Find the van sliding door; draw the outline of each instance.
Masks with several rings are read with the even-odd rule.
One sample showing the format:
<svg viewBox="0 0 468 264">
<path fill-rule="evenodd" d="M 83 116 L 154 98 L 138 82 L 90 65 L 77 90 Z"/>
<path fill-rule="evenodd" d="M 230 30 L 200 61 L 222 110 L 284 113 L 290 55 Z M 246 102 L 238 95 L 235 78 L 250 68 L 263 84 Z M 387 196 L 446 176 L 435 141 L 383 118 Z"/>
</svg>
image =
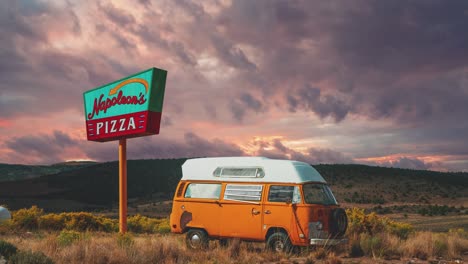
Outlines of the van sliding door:
<svg viewBox="0 0 468 264">
<path fill-rule="evenodd" d="M 227 184 L 221 204 L 222 207 L 220 216 L 221 220 L 220 237 L 235 237 L 250 240 L 262 240 L 261 228 L 262 218 L 262 209 L 261 202 L 263 189 L 263 185 L 241 184 Z"/>
</svg>

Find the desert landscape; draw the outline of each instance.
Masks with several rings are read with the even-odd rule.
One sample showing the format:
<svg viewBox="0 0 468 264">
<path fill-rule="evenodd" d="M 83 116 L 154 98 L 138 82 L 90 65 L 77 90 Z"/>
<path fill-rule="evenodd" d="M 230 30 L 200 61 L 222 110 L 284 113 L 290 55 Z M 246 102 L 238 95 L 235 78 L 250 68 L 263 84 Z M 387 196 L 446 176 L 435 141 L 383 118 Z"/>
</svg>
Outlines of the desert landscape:
<svg viewBox="0 0 468 264">
<path fill-rule="evenodd" d="M 1 242 L 10 244 L 22 253 L 18 258 L 41 259 L 55 263 L 462 263 L 468 259 L 468 174 L 410 170 L 356 165 L 317 165 L 313 166 L 326 178 L 342 207 L 346 209 L 349 220 L 347 236 L 350 240 L 347 245 L 298 248 L 289 253 L 275 253 L 267 251 L 263 243 L 232 241 L 226 246 L 221 245 L 215 240 L 211 241 L 207 251 L 192 251 L 185 246 L 184 235 L 171 234 L 168 219 L 171 209 L 174 191 L 181 174 L 180 166 L 186 159 L 170 159 L 166 160 L 131 160 L 128 167 L 129 195 L 129 233 L 124 235 L 118 234 L 117 163 L 67 163 L 41 167 L 0 164 L 1 175 L 8 175 L 0 184 L 0 201 L 13 212 L 13 220 L 0 226 Z M 45 171 L 45 175 L 30 172 Z M 0 251 L 9 247 L 1 244 Z"/>
</svg>

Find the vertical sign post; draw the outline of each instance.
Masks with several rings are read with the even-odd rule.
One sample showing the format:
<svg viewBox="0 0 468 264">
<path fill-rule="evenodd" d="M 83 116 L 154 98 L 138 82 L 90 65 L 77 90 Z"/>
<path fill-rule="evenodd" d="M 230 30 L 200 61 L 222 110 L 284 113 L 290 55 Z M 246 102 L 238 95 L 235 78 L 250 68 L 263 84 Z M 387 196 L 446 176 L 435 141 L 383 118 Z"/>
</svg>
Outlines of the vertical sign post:
<svg viewBox="0 0 468 264">
<path fill-rule="evenodd" d="M 126 233 L 127 229 L 127 168 L 126 147 L 126 139 L 119 139 L 119 233 Z"/>
<path fill-rule="evenodd" d="M 149 69 L 88 91 L 83 94 L 84 102 L 87 137 L 89 141 L 105 142 L 110 141 L 119 140 L 119 229 L 120 233 L 126 233 L 127 229 L 127 157 L 126 153 L 127 143 L 127 138 L 138 137 L 159 134 L 167 71 L 155 68 Z"/>
</svg>

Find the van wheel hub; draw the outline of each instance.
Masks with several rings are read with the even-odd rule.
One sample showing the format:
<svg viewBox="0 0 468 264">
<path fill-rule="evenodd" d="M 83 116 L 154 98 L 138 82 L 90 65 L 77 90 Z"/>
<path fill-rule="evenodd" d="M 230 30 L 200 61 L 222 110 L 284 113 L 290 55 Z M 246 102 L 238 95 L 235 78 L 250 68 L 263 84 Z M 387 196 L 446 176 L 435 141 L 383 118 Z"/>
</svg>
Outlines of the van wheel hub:
<svg viewBox="0 0 468 264">
<path fill-rule="evenodd" d="M 205 231 L 197 229 L 193 229 L 188 231 L 186 238 L 186 244 L 188 248 L 193 249 L 202 249 L 207 248 L 209 239 L 207 234 Z"/>
<path fill-rule="evenodd" d="M 196 234 L 195 234 L 191 237 L 190 242 L 194 245 L 199 245 L 200 243 L 200 237 Z"/>
<path fill-rule="evenodd" d="M 276 241 L 275 241 L 273 246 L 274 250 L 274 251 L 279 252 L 283 252 L 284 248 L 284 244 L 283 241 L 278 241 L 280 240 Z"/>
<path fill-rule="evenodd" d="M 292 249 L 292 245 L 289 239 L 288 235 L 282 232 L 275 232 L 269 236 L 266 242 L 267 249 L 268 249 L 274 252 L 290 252 Z"/>
</svg>

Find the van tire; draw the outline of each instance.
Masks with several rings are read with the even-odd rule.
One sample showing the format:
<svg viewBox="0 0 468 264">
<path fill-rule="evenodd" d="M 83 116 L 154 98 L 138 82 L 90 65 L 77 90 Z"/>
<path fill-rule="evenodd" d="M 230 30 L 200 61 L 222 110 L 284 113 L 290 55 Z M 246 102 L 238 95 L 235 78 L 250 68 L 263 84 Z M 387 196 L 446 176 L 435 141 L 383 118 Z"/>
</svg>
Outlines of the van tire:
<svg viewBox="0 0 468 264">
<path fill-rule="evenodd" d="M 275 232 L 268 237 L 266 244 L 268 250 L 279 253 L 281 252 L 285 252 L 287 253 L 291 252 L 292 248 L 292 245 L 288 236 L 288 235 L 283 232 Z"/>
<path fill-rule="evenodd" d="M 186 238 L 186 242 L 187 248 L 192 249 L 205 249 L 208 247 L 208 243 L 209 241 L 207 233 L 203 230 L 199 229 L 190 229 L 187 233 Z"/>
<path fill-rule="evenodd" d="M 341 237 L 345 235 L 347 229 L 348 223 L 348 221 L 346 213 L 344 209 L 342 208 L 337 208 L 333 210 L 332 214 L 332 218 L 330 224 L 330 234 L 335 237 Z"/>
</svg>

